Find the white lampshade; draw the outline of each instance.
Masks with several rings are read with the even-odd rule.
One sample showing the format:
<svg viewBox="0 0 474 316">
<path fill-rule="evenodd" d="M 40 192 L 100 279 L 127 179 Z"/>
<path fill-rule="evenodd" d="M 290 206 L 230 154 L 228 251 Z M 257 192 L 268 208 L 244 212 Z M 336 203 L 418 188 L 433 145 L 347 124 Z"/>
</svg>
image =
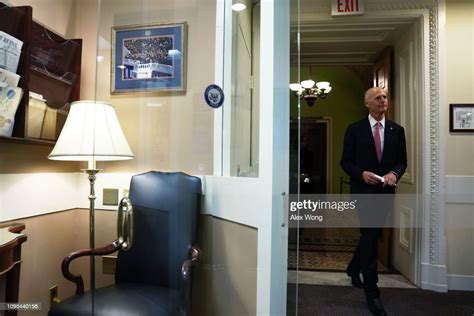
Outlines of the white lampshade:
<svg viewBox="0 0 474 316">
<path fill-rule="evenodd" d="M 54 148 L 48 158 L 54 160 L 81 161 L 91 161 L 89 160 L 103 161 L 126 160 L 134 157 L 132 152 L 122 131 L 113 106 L 110 104 L 98 101 L 78 101 L 72 103 L 70 111 L 64 126 Z"/>
<path fill-rule="evenodd" d="M 300 91 L 301 89 L 301 85 L 296 83 L 293 83 L 289 85 L 290 90 L 296 92 Z"/>
<path fill-rule="evenodd" d="M 330 83 L 326 81 L 321 81 L 323 82 L 317 82 L 316 84 L 317 88 L 321 90 L 322 89 L 328 90 L 326 89 L 330 88 Z M 327 90 L 326 92 L 328 92 Z"/>
<path fill-rule="evenodd" d="M 313 80 L 309 79 L 310 80 L 305 80 L 301 82 L 302 87 L 306 89 L 310 89 L 314 86 L 315 82 Z"/>
</svg>

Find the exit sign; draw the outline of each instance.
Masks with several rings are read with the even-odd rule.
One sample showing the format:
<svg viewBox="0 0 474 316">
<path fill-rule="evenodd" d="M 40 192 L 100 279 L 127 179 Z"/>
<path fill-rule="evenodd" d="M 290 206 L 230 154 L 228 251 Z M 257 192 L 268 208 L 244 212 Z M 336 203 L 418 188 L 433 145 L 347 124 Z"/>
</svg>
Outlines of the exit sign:
<svg viewBox="0 0 474 316">
<path fill-rule="evenodd" d="M 364 0 L 331 0 L 332 2 L 332 16 L 349 15 L 360 15 L 364 14 Z"/>
</svg>

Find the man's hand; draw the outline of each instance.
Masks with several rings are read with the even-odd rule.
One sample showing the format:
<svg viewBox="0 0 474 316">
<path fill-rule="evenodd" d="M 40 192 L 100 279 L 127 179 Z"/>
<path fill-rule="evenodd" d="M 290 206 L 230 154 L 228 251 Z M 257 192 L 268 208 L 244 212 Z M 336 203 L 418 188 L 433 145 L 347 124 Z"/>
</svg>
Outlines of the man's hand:
<svg viewBox="0 0 474 316">
<path fill-rule="evenodd" d="M 391 172 L 390 172 L 383 176 L 384 180 L 383 186 L 396 186 L 397 180 L 397 178 L 395 174 Z"/>
<path fill-rule="evenodd" d="M 379 178 L 373 173 L 368 171 L 364 171 L 362 174 L 362 178 L 363 180 L 366 184 L 375 185 L 380 183 L 381 182 L 380 178 Z"/>
</svg>

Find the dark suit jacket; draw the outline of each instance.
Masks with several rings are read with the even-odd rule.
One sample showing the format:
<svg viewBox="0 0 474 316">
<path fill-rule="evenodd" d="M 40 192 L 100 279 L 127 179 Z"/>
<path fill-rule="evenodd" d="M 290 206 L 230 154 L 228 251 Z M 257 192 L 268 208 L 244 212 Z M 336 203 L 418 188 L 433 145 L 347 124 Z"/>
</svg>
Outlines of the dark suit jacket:
<svg viewBox="0 0 474 316">
<path fill-rule="evenodd" d="M 368 117 L 352 124 L 347 128 L 344 139 L 343 155 L 340 164 L 344 171 L 350 176 L 351 186 L 351 193 L 395 193 L 395 187 L 386 187 L 382 188 L 381 185 L 367 185 L 362 179 L 362 175 L 363 171 L 370 171 L 378 175 L 383 176 L 393 170 L 398 176 L 398 180 L 405 172 L 407 165 L 406 143 L 404 129 L 399 125 L 386 119 L 384 131 L 384 147 L 381 162 L 378 161 L 372 131 Z"/>
</svg>

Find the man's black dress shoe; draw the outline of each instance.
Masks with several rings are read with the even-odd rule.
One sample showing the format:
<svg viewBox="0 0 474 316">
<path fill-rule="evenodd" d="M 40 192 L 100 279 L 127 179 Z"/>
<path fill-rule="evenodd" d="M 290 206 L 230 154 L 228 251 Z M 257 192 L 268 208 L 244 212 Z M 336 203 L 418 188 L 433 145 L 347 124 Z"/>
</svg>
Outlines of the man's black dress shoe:
<svg viewBox="0 0 474 316">
<path fill-rule="evenodd" d="M 352 273 L 348 271 L 346 271 L 347 275 L 351 278 L 351 283 L 354 287 L 359 288 L 363 288 L 364 286 L 362 281 L 361 281 L 359 273 Z"/>
<path fill-rule="evenodd" d="M 367 302 L 370 312 L 374 315 L 381 316 L 385 316 L 387 315 L 383 305 L 379 297 L 376 298 L 367 298 Z"/>
</svg>

